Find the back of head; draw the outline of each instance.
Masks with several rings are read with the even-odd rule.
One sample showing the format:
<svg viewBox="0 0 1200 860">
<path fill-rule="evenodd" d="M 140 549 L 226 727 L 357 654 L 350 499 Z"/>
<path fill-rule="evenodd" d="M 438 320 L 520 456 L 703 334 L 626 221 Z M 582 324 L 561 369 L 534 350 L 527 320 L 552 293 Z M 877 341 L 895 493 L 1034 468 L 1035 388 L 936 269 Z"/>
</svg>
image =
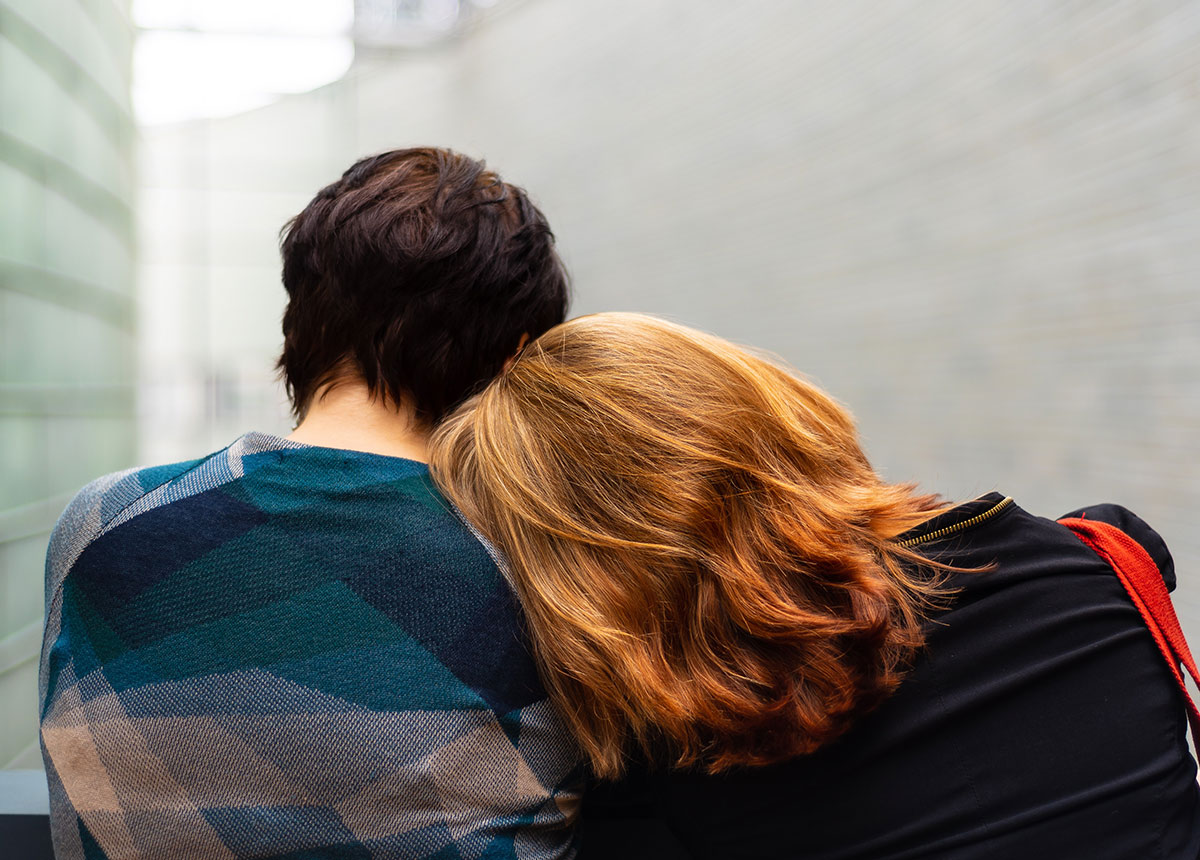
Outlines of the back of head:
<svg viewBox="0 0 1200 860">
<path fill-rule="evenodd" d="M 502 181 L 481 162 L 445 149 L 415 148 L 387 152 L 358 161 L 337 181 L 322 190 L 283 230 L 283 280 L 289 299 L 283 322 L 285 341 L 279 365 L 298 417 L 323 387 L 349 375 L 362 378 L 373 394 L 412 406 L 419 421 L 430 425 L 501 370 L 525 333 L 535 337 L 564 318 L 568 296 L 567 279 L 546 220 L 521 189 Z"/>
<path fill-rule="evenodd" d="M 431 465 L 442 488 L 508 557 L 548 685 L 601 777 L 618 775 L 631 748 L 711 770 L 774 762 L 814 749 L 835 737 L 893 690 L 921 640 L 921 611 L 938 591 L 938 581 L 903 565 L 915 557 L 889 540 L 941 509 L 937 498 L 883 482 L 869 466 L 847 411 L 817 387 L 779 366 L 721 339 L 650 317 L 601 313 L 557 326 L 527 348 L 515 365 L 450 417 L 434 437 Z"/>
</svg>

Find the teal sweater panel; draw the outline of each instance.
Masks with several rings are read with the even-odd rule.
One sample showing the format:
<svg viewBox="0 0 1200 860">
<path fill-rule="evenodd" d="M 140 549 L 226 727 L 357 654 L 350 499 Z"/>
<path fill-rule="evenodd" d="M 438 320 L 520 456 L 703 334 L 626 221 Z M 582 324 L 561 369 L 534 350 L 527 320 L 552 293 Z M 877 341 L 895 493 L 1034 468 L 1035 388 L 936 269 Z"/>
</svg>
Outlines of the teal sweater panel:
<svg viewBox="0 0 1200 860">
<path fill-rule="evenodd" d="M 47 559 L 47 621 L 41 666 L 41 737 L 50 787 L 55 851 L 60 860 L 148 858 L 365 858 L 537 860 L 573 857 L 579 769 L 578 753 L 536 676 L 513 593 L 492 556 L 433 486 L 426 465 L 399 458 L 307 446 L 253 432 L 204 460 L 113 474 L 88 485 L 72 502 L 54 530 Z"/>
</svg>

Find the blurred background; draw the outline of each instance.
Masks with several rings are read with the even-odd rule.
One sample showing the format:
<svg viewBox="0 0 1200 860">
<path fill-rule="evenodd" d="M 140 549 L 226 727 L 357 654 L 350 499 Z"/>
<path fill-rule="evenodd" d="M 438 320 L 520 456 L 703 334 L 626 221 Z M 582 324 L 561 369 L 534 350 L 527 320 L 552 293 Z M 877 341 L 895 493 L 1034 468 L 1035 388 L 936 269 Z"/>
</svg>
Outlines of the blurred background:
<svg viewBox="0 0 1200 860">
<path fill-rule="evenodd" d="M 126 467 L 202 456 L 250 429 L 286 434 L 291 423 L 272 368 L 281 342 L 277 235 L 282 224 L 360 155 L 411 144 L 443 144 L 481 158 L 530 191 L 549 217 L 575 281 L 574 314 L 615 308 L 659 313 L 780 354 L 854 408 L 874 462 L 888 476 L 964 499 L 995 488 L 1047 517 L 1093 501 L 1122 501 L 1159 529 L 1174 550 L 1181 582 L 1176 601 L 1194 643 L 1200 636 L 1200 178 L 1200 4 L 1194 0 L 752 0 L 135 0 L 0 0 L 0 768 L 37 768 L 36 664 L 42 612 L 42 564 L 48 532 L 73 492 L 97 475 Z"/>
</svg>

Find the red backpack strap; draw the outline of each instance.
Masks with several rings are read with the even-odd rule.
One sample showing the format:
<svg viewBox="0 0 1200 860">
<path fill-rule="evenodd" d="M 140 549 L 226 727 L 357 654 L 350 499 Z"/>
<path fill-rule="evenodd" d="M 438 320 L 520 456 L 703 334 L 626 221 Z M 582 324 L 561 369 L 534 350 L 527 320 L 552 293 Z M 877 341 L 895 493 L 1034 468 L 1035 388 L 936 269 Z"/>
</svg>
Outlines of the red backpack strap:
<svg viewBox="0 0 1200 860">
<path fill-rule="evenodd" d="M 1117 527 L 1100 521 L 1081 518 L 1064 518 L 1057 521 L 1069 529 L 1113 568 L 1153 637 L 1171 672 L 1185 701 L 1194 744 L 1200 755 L 1200 712 L 1187 689 L 1180 667 L 1181 663 L 1194 680 L 1200 684 L 1197 668 L 1178 620 L 1159 568 L 1143 547 Z"/>
</svg>

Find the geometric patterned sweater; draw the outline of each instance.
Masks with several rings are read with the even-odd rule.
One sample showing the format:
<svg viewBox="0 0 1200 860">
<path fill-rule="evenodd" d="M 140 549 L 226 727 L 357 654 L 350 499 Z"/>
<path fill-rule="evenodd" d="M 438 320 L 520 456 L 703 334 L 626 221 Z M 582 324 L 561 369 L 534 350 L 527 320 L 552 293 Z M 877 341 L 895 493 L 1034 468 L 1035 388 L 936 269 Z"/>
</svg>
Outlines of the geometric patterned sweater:
<svg viewBox="0 0 1200 860">
<path fill-rule="evenodd" d="M 426 465 L 400 458 L 302 445 L 254 432 L 204 460 L 116 473 L 90 484 L 70 504 L 53 532 L 47 560 L 46 623 L 40 674 L 42 748 L 50 786 L 54 847 L 59 860 L 406 858 L 517 860 L 574 857 L 580 757 L 536 676 L 512 590 L 487 550 L 433 487 Z"/>
</svg>

